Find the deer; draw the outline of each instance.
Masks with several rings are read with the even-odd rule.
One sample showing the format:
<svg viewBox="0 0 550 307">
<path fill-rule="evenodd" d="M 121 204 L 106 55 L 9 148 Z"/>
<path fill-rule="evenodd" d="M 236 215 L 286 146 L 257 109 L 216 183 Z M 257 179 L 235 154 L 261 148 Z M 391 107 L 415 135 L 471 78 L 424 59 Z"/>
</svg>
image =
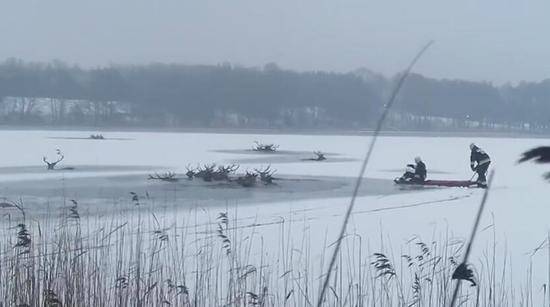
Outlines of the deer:
<svg viewBox="0 0 550 307">
<path fill-rule="evenodd" d="M 214 164 L 210 164 L 212 165 L 204 165 L 202 169 L 198 168 L 200 169 L 194 174 L 194 177 L 201 178 L 205 181 L 209 182 L 212 181 L 215 170 L 216 165 Z"/>
<path fill-rule="evenodd" d="M 254 141 L 254 142 L 256 145 L 253 149 L 254 151 L 267 152 L 275 152 L 279 147 L 279 145 L 271 144 L 267 144 L 259 143 L 258 141 Z"/>
<path fill-rule="evenodd" d="M 55 150 L 57 151 L 58 159 L 54 162 L 49 162 L 45 156 L 43 157 L 43 161 L 46 165 L 47 170 L 55 170 L 56 165 L 64 159 L 64 155 L 62 153 L 59 149 Z"/>
<path fill-rule="evenodd" d="M 263 169 L 254 169 L 257 175 L 258 174 L 260 176 L 260 180 L 266 185 L 273 184 L 273 180 L 275 179 L 273 176 L 273 174 L 277 171 L 275 170 L 271 170 L 271 166 L 270 165 Z"/>
<path fill-rule="evenodd" d="M 314 155 L 316 155 L 316 158 L 312 158 L 313 161 L 323 161 L 327 159 L 325 156 L 325 154 L 320 151 L 313 151 Z"/>
<path fill-rule="evenodd" d="M 178 179 L 176 177 L 176 173 L 172 172 L 168 172 L 163 174 L 159 174 L 155 173 L 154 175 L 149 175 L 148 180 L 158 180 L 172 182 L 178 181 Z"/>
<path fill-rule="evenodd" d="M 229 176 L 230 174 L 235 172 L 239 167 L 239 166 L 235 164 L 230 164 L 232 165 L 224 166 L 218 166 L 218 168 L 213 174 L 212 179 L 216 181 L 221 180 L 230 180 Z"/>
<path fill-rule="evenodd" d="M 247 170 L 244 176 L 239 176 L 236 181 L 237 183 L 243 187 L 251 187 L 255 185 L 258 174 L 256 173 L 252 173 L 248 171 Z"/>
<path fill-rule="evenodd" d="M 319 151 L 314 151 L 313 154 L 317 157 L 311 158 L 300 159 L 303 161 L 325 161 L 327 159 L 324 152 Z"/>
<path fill-rule="evenodd" d="M 101 134 L 99 134 L 95 135 L 93 134 L 89 136 L 90 139 L 97 140 L 103 140 L 105 139 L 103 135 Z"/>
<path fill-rule="evenodd" d="M 195 175 L 196 175 L 197 171 L 193 169 L 191 169 L 189 165 L 187 166 L 186 167 L 187 171 L 185 175 L 186 175 L 189 180 L 192 180 Z"/>
</svg>

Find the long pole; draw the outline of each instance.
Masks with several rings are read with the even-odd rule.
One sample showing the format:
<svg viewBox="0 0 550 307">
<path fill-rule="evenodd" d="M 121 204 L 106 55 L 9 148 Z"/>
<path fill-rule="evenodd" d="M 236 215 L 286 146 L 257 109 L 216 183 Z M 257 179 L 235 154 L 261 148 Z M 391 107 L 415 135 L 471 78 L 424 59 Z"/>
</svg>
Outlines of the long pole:
<svg viewBox="0 0 550 307">
<path fill-rule="evenodd" d="M 424 53 L 434 42 L 430 41 L 418 52 L 400 78 L 392 92 L 388 102 L 385 104 L 383 112 L 378 121 L 373 135 L 361 167 L 355 184 L 350 202 L 346 211 L 344 219 L 339 234 L 324 280 L 317 306 L 322 306 L 332 271 L 334 267 L 347 226 L 352 211 L 361 185 L 364 174 L 374 148 L 378 136 L 382 128 L 386 118 L 392 106 L 399 91 L 413 67 Z"/>
<path fill-rule="evenodd" d="M 492 170 L 489 176 L 487 188 L 486 188 L 477 213 L 468 244 L 462 261 L 461 265 L 467 265 L 468 260 L 477 231 L 485 205 L 487 201 L 489 192 L 492 182 L 494 175 L 494 170 Z M 456 283 L 451 302 L 450 307 L 454 307 L 458 294 L 461 284 L 461 279 L 457 279 L 457 283 Z"/>
</svg>

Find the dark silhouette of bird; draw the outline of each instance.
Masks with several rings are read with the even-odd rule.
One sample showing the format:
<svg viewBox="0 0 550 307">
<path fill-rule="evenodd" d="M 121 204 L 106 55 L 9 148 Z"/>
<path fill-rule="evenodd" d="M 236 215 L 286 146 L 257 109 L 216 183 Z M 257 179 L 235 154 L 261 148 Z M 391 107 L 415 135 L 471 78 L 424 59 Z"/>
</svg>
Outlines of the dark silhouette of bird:
<svg viewBox="0 0 550 307">
<path fill-rule="evenodd" d="M 464 263 L 461 263 L 455 270 L 452 275 L 452 279 L 463 280 L 469 281 L 470 282 L 472 287 L 476 286 L 475 278 L 472 269 L 468 268 L 468 265 Z"/>
<path fill-rule="evenodd" d="M 519 159 L 518 163 L 521 163 L 527 161 L 532 160 L 537 163 L 550 163 L 550 146 L 540 146 L 527 151 L 523 153 L 521 158 Z M 550 172 L 544 175 L 544 177 L 548 180 L 550 180 Z"/>
<path fill-rule="evenodd" d="M 529 160 L 534 159 L 535 162 L 540 163 L 550 163 L 550 146 L 540 146 L 542 147 L 537 147 L 527 151 L 522 154 L 522 156 L 518 162 L 521 163 Z"/>
</svg>

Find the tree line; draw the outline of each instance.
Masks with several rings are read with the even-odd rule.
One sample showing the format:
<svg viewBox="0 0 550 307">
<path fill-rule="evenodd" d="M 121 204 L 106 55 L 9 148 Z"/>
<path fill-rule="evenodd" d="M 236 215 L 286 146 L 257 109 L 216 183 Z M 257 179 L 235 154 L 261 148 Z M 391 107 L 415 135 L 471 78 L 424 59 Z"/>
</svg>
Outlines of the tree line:
<svg viewBox="0 0 550 307">
<path fill-rule="evenodd" d="M 229 64 L 211 65 L 182 65 L 176 64 L 122 65 L 86 69 L 56 61 L 49 63 L 28 63 L 13 58 L 0 63 L 0 124 L 37 125 L 135 126 L 150 127 L 231 127 L 254 128 L 326 128 L 367 129 L 372 127 L 396 78 L 386 78 L 363 69 L 347 73 L 315 72 L 298 72 L 280 69 L 276 64 L 268 64 L 261 68 L 238 67 Z M 550 98 L 550 80 L 516 85 L 496 86 L 489 83 L 458 80 L 439 80 L 412 73 L 399 96 L 395 110 L 388 123 L 388 129 L 507 129 L 514 128 L 533 131 L 549 130 Z"/>
</svg>

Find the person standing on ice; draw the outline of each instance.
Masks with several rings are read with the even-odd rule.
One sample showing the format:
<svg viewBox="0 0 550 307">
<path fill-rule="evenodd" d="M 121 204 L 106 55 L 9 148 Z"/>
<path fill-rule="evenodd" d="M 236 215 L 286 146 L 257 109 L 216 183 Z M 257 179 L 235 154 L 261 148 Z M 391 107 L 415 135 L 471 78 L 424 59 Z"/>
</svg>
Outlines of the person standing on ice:
<svg viewBox="0 0 550 307">
<path fill-rule="evenodd" d="M 478 176 L 477 181 L 476 181 L 479 187 L 486 188 L 487 184 L 486 174 L 488 170 L 489 166 L 491 162 L 489 155 L 482 149 L 473 143 L 471 143 L 470 146 L 471 153 L 470 160 L 470 164 L 472 171 L 476 172 Z"/>
<path fill-rule="evenodd" d="M 427 169 L 425 164 L 422 160 L 421 157 L 417 156 L 416 158 L 415 156 L 415 164 L 416 162 L 414 178 L 411 180 L 414 182 L 423 182 L 426 180 L 427 174 Z"/>
</svg>

